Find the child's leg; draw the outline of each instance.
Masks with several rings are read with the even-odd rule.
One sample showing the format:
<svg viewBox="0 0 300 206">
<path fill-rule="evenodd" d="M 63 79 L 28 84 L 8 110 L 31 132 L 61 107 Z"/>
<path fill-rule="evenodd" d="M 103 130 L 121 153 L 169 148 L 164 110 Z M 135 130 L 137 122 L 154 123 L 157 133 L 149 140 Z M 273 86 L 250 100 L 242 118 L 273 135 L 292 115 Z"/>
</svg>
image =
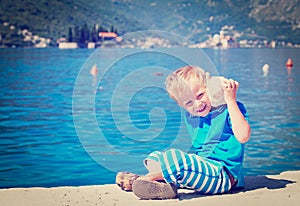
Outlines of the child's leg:
<svg viewBox="0 0 300 206">
<path fill-rule="evenodd" d="M 152 160 L 146 159 L 145 158 L 144 162 L 146 169 L 147 167 L 148 173 L 156 173 L 161 172 L 160 162 Z"/>
<path fill-rule="evenodd" d="M 139 177 L 133 184 L 132 186 L 134 194 L 140 198 L 145 199 L 166 199 L 175 198 L 177 195 L 177 187 L 176 185 L 171 183 L 171 184 L 165 182 L 161 182 L 160 180 L 164 180 L 163 174 L 161 169 L 161 165 L 159 161 L 160 156 L 162 156 L 162 152 L 153 152 L 144 160 L 144 164 L 146 168 L 147 168 L 149 173 L 147 175 Z"/>
<path fill-rule="evenodd" d="M 144 164 L 148 171 L 148 173 L 147 175 L 140 178 L 141 179 L 152 181 L 153 180 L 164 180 L 161 169 L 161 166 L 159 160 L 159 156 L 163 155 L 162 154 L 162 152 L 156 151 L 151 153 L 150 153 L 146 159 L 144 160 Z"/>
<path fill-rule="evenodd" d="M 164 178 L 167 182 L 173 182 L 182 187 L 193 189 L 202 193 L 208 194 L 212 194 L 223 193 L 227 192 L 231 189 L 232 185 L 231 186 L 230 178 L 225 170 L 207 161 L 201 157 L 194 154 L 187 154 L 179 150 L 173 149 L 165 152 L 160 155 L 159 159 L 161 166 L 162 173 Z"/>
</svg>

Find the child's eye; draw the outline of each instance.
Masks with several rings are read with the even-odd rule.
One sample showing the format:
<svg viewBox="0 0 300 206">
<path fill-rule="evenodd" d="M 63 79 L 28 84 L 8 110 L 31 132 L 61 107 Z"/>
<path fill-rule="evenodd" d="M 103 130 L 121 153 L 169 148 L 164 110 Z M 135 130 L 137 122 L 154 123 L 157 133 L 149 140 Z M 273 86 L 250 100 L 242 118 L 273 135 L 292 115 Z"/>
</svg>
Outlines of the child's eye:
<svg viewBox="0 0 300 206">
<path fill-rule="evenodd" d="M 197 96 L 197 100 L 201 99 L 204 94 L 205 93 L 201 93 Z"/>
<path fill-rule="evenodd" d="M 192 101 L 188 101 L 188 103 L 187 101 L 185 105 L 187 106 L 191 106 L 192 105 Z"/>
</svg>

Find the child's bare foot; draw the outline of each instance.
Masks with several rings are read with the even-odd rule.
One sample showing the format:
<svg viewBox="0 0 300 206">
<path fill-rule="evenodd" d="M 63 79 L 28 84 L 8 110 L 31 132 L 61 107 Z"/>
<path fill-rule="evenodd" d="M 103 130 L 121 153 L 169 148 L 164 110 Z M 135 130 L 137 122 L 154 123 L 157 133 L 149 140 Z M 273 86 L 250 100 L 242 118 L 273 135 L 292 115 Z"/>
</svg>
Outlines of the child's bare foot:
<svg viewBox="0 0 300 206">
<path fill-rule="evenodd" d="M 139 175 L 133 174 L 135 173 L 125 172 L 119 172 L 116 177 L 116 181 L 117 185 L 121 187 L 122 190 L 128 191 L 132 191 L 132 185 L 134 181 L 138 178 L 139 178 Z"/>
</svg>

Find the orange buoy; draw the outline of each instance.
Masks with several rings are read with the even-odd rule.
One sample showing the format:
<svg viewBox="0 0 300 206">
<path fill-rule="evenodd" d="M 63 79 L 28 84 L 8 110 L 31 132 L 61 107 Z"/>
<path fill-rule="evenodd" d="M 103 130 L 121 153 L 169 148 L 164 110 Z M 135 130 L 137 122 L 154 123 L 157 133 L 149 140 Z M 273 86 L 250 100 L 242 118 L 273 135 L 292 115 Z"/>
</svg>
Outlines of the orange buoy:
<svg viewBox="0 0 300 206">
<path fill-rule="evenodd" d="M 286 63 L 286 67 L 292 67 L 293 66 L 293 62 L 291 58 L 288 58 L 287 62 Z"/>
<path fill-rule="evenodd" d="M 90 74 L 95 77 L 95 75 L 96 77 L 98 73 L 98 69 L 96 65 L 97 64 L 94 64 L 90 71 Z"/>
</svg>

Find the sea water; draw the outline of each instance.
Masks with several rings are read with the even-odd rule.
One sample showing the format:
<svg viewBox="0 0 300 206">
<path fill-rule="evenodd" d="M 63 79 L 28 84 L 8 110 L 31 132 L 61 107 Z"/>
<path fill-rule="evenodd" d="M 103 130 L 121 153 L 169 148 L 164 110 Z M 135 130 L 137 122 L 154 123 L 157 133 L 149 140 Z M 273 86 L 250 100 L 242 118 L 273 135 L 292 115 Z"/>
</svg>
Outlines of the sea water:
<svg viewBox="0 0 300 206">
<path fill-rule="evenodd" d="M 249 115 L 252 132 L 251 138 L 245 147 L 244 170 L 246 175 L 277 174 L 283 171 L 300 169 L 300 113 L 299 109 L 300 95 L 300 50 L 280 48 L 274 49 L 205 49 L 203 58 L 198 58 L 196 49 L 179 48 L 150 52 L 133 49 L 104 49 L 92 50 L 86 49 L 66 50 L 50 49 L 0 49 L 0 188 L 19 187 L 105 184 L 114 182 L 116 172 L 124 170 L 145 173 L 142 160 L 151 151 L 171 148 L 190 149 L 190 140 L 185 131 L 181 116 L 184 112 L 168 97 L 163 84 L 166 75 L 171 71 L 190 62 L 200 65 L 215 75 L 222 75 L 239 81 L 238 100 L 245 104 Z M 286 68 L 285 63 L 288 58 L 292 58 L 295 65 L 291 68 Z M 98 69 L 97 75 L 91 75 L 88 70 L 95 64 Z M 269 72 L 265 76 L 262 70 L 264 64 L 269 64 Z"/>
</svg>

